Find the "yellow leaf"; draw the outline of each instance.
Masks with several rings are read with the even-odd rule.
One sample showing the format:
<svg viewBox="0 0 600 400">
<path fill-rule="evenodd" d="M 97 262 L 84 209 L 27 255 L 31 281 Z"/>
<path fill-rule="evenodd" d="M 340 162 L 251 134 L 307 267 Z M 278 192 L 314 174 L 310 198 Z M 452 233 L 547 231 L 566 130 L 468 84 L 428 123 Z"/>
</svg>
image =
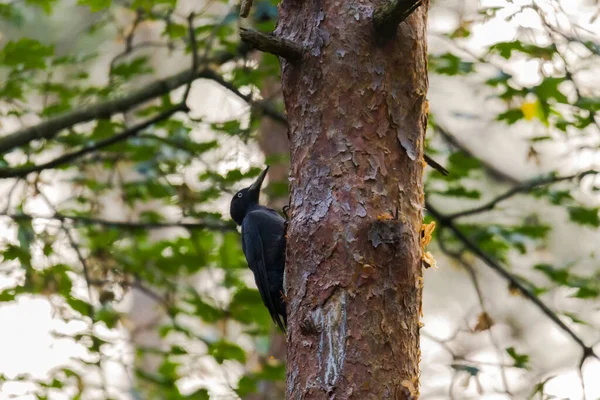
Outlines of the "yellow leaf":
<svg viewBox="0 0 600 400">
<path fill-rule="evenodd" d="M 529 121 L 533 119 L 537 116 L 538 112 L 538 105 L 537 101 L 533 101 L 535 102 L 527 102 L 522 104 L 521 106 L 521 110 L 523 113 L 525 119 Z"/>
</svg>

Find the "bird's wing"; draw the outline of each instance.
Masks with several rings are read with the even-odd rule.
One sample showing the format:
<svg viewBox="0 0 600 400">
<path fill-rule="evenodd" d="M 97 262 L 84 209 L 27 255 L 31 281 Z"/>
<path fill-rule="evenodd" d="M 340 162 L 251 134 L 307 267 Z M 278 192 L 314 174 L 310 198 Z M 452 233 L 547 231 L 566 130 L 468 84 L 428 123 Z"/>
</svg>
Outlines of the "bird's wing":
<svg viewBox="0 0 600 400">
<path fill-rule="evenodd" d="M 243 249 L 249 266 L 254 274 L 256 283 L 262 299 L 270 314 L 273 320 L 281 329 L 285 331 L 284 323 L 282 321 L 281 317 L 277 311 L 271 296 L 270 287 L 266 266 L 265 253 L 262 239 L 259 227 L 259 218 L 253 217 L 252 213 L 248 213 L 244 219 L 242 225 L 242 231 Z"/>
</svg>

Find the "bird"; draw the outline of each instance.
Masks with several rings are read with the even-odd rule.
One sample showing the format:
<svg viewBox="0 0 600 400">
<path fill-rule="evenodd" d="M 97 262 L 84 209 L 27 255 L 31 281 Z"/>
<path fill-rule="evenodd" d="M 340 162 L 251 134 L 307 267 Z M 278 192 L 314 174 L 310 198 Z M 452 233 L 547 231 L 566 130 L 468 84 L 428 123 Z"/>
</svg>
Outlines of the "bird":
<svg viewBox="0 0 600 400">
<path fill-rule="evenodd" d="M 263 302 L 275 324 L 285 333 L 287 321 L 286 306 L 283 285 L 285 261 L 286 238 L 285 233 L 287 224 L 285 219 L 274 210 L 259 204 L 259 199 L 261 187 L 269 169 L 268 165 L 252 185 L 235 193 L 230 204 L 230 216 L 241 229 L 242 248 L 249 267 L 254 275 L 255 282 Z"/>
</svg>

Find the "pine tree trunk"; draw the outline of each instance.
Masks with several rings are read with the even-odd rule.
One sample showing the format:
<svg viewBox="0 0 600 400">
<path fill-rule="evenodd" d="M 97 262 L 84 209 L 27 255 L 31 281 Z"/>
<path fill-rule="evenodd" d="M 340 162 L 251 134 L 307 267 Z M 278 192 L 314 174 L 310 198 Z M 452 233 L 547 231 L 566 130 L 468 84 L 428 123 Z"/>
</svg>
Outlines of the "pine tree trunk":
<svg viewBox="0 0 600 400">
<path fill-rule="evenodd" d="M 427 4 L 421 6 L 400 25 L 391 40 L 382 45 L 377 39 L 373 24 L 373 15 L 377 6 L 392 2 L 381 0 L 350 1 L 282 0 L 276 36 L 304 45 L 306 51 L 300 61 L 282 61 L 282 86 L 288 115 L 291 158 L 291 221 L 288 231 L 286 282 L 289 315 L 287 399 L 408 399 L 418 397 L 419 375 L 419 332 L 422 284 L 420 232 L 423 212 L 422 159 L 427 110 L 426 93 L 428 89 L 426 39 Z"/>
</svg>

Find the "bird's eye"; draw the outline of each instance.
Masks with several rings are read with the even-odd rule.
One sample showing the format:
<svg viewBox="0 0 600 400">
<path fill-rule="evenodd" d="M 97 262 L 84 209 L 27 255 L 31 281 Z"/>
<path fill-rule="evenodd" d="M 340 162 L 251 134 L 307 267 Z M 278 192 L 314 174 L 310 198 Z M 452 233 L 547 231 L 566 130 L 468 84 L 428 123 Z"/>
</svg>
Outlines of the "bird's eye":
<svg viewBox="0 0 600 400">
<path fill-rule="evenodd" d="M 240 198 L 244 195 L 242 193 L 238 193 L 237 196 L 239 198 Z"/>
</svg>

